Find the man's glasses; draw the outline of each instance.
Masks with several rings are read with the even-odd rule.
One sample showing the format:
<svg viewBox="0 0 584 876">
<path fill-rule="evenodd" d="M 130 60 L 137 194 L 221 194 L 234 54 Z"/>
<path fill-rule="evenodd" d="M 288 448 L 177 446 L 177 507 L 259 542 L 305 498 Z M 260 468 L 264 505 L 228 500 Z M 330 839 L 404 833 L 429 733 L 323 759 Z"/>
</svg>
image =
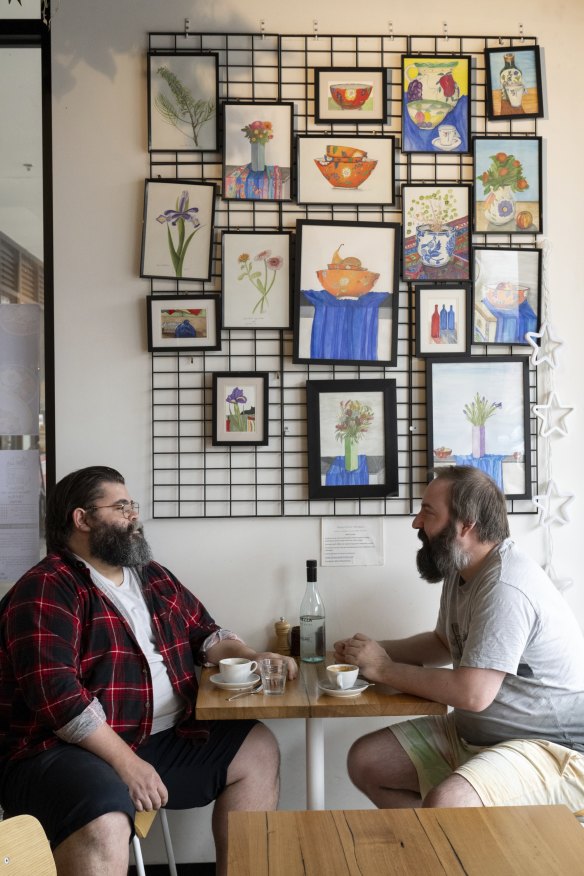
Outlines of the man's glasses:
<svg viewBox="0 0 584 876">
<path fill-rule="evenodd" d="M 122 513 L 125 518 L 129 519 L 133 514 L 138 515 L 140 506 L 139 503 L 132 500 L 128 502 L 119 502 L 105 506 L 88 506 L 83 510 L 91 512 L 107 508 L 113 508 Z"/>
</svg>

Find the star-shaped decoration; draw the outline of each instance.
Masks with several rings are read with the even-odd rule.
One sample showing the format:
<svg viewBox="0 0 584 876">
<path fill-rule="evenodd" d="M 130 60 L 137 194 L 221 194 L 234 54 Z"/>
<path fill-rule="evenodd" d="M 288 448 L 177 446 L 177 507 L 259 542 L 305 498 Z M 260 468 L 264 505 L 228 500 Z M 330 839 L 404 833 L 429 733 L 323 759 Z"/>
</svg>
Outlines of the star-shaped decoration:
<svg viewBox="0 0 584 876">
<path fill-rule="evenodd" d="M 557 365 L 557 354 L 564 342 L 556 336 L 552 327 L 547 322 L 543 322 L 540 332 L 526 332 L 525 337 L 528 344 L 533 347 L 533 352 L 531 356 L 531 361 L 534 367 L 546 362 L 554 369 Z M 538 345 L 538 339 L 542 342 Z"/>
<path fill-rule="evenodd" d="M 558 490 L 554 480 L 550 479 L 545 493 L 533 496 L 532 501 L 535 506 L 540 510 L 539 523 L 543 526 L 549 526 L 555 522 L 563 525 L 569 522 L 569 516 L 567 512 L 567 507 L 575 500 L 575 494 L 570 492 L 561 492 Z"/>
<path fill-rule="evenodd" d="M 559 579 L 552 564 L 548 564 L 544 567 L 544 571 L 548 576 L 558 591 L 562 592 L 573 586 L 573 579 L 569 578 Z"/>
<path fill-rule="evenodd" d="M 567 428 L 564 421 L 567 416 L 574 410 L 574 406 L 562 405 L 556 392 L 552 391 L 548 398 L 547 404 L 533 405 L 532 409 L 535 416 L 542 420 L 541 435 L 545 437 L 549 436 L 551 433 L 556 432 L 563 436 L 567 435 Z"/>
</svg>

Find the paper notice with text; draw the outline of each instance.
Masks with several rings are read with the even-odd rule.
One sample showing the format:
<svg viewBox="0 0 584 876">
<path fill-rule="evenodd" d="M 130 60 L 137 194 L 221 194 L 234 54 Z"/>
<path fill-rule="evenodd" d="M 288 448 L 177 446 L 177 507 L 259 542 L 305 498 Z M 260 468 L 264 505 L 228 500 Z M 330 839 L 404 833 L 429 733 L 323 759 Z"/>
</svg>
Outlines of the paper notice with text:
<svg viewBox="0 0 584 876">
<path fill-rule="evenodd" d="M 321 566 L 363 566 L 384 565 L 383 517 L 373 517 L 371 518 L 323 518 L 321 528 Z"/>
</svg>

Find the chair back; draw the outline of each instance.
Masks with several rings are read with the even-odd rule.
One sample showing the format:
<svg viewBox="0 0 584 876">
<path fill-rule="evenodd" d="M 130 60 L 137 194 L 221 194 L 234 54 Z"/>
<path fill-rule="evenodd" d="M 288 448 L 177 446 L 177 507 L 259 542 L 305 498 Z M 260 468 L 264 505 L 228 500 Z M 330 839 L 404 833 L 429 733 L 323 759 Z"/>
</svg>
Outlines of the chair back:
<svg viewBox="0 0 584 876">
<path fill-rule="evenodd" d="M 48 876 L 56 876 L 56 867 L 48 839 L 39 821 L 31 815 L 19 815 L 0 822 L 0 876 Z"/>
</svg>

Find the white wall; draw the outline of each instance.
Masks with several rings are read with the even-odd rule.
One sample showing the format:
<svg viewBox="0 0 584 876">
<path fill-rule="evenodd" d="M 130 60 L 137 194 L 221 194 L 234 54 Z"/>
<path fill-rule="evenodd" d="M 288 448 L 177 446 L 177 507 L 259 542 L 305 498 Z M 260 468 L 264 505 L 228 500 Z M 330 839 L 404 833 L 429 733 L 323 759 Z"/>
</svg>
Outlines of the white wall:
<svg viewBox="0 0 584 876">
<path fill-rule="evenodd" d="M 146 52 L 148 31 L 181 31 L 188 16 L 193 30 L 227 32 L 258 30 L 261 17 L 270 32 L 310 33 L 315 16 L 321 33 L 386 33 L 391 15 L 395 34 L 440 34 L 445 20 L 452 35 L 517 34 L 521 17 L 526 34 L 537 36 L 543 48 L 547 114 L 538 129 L 545 139 L 545 235 L 552 247 L 548 265 L 553 324 L 566 345 L 555 379 L 562 404 L 578 404 L 581 398 L 580 351 L 584 301 L 580 254 L 582 250 L 582 149 L 584 126 L 578 59 L 584 36 L 584 7 L 580 0 L 534 0 L 520 10 L 498 0 L 483 7 L 460 0 L 420 1 L 392 12 L 379 0 L 357 5 L 347 0 L 263 4 L 257 0 L 172 0 L 62 0 L 53 21 L 53 85 L 56 328 L 57 476 L 78 467 L 103 462 L 123 471 L 133 495 L 143 503 L 148 536 L 157 555 L 195 592 L 223 625 L 235 628 L 254 646 L 264 647 L 276 619 L 282 614 L 294 621 L 303 591 L 304 559 L 319 555 L 319 520 L 151 520 L 150 515 L 150 359 L 147 353 L 144 302 L 149 284 L 138 277 L 143 181 L 148 174 L 146 103 Z M 433 626 L 440 588 L 418 581 L 414 563 L 415 542 L 409 518 L 385 520 L 386 566 L 380 569 L 321 569 L 321 588 L 327 606 L 328 641 L 358 629 L 379 637 L 401 636 Z M 345 752 L 353 739 L 385 722 L 369 720 L 327 721 L 327 805 L 365 808 L 367 802 L 351 788 L 344 771 Z M 584 626 L 584 599 L 578 549 L 584 514 L 580 499 L 571 505 L 571 524 L 553 529 L 554 563 L 559 576 L 575 580 L 566 595 Z M 270 723 L 280 740 L 284 756 L 282 807 L 304 808 L 302 721 Z M 568 417 L 569 436 L 552 441 L 553 473 L 561 489 L 581 494 L 584 480 L 578 455 L 583 414 L 579 407 Z M 171 817 L 180 861 L 213 860 L 207 812 L 190 812 Z M 539 561 L 545 556 L 545 534 L 533 515 L 512 518 L 512 532 Z M 163 861 L 157 836 L 146 847 L 147 861 Z"/>
</svg>

